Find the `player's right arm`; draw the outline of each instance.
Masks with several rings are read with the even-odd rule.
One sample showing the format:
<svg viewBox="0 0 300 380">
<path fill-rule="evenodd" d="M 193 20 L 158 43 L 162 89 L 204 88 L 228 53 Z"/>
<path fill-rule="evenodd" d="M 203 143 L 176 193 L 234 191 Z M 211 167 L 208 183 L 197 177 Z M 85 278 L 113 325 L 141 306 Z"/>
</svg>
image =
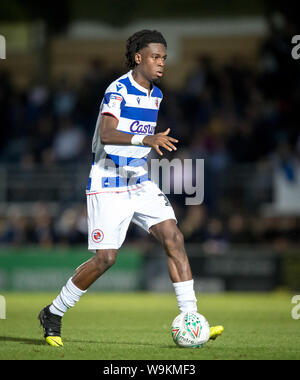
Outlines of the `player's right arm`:
<svg viewBox="0 0 300 380">
<path fill-rule="evenodd" d="M 131 145 L 131 140 L 133 136 L 132 134 L 127 134 L 117 130 L 118 123 L 118 119 L 115 117 L 107 113 L 103 113 L 101 118 L 100 127 L 100 139 L 102 144 L 109 145 Z"/>
<path fill-rule="evenodd" d="M 179 141 L 178 140 L 169 136 L 168 135 L 170 131 L 169 127 L 166 131 L 152 135 L 148 135 L 144 137 L 143 142 L 144 145 L 154 148 L 159 155 L 163 155 L 163 154 L 160 149 L 160 147 L 162 147 L 170 151 L 174 150 L 178 150 L 177 149 L 173 143 L 177 143 Z"/>
<path fill-rule="evenodd" d="M 118 120 L 113 116 L 107 113 L 102 115 L 100 126 L 100 135 L 101 143 L 106 145 L 131 145 L 131 140 L 134 135 L 132 134 L 126 134 L 117 130 Z M 162 147 L 170 151 L 178 149 L 172 144 L 179 141 L 167 135 L 171 129 L 169 127 L 166 131 L 152 135 L 148 135 L 144 137 L 143 142 L 144 145 L 154 148 L 159 155 L 164 155 L 159 148 Z"/>
<path fill-rule="evenodd" d="M 100 139 L 102 144 L 107 145 L 131 145 L 134 134 L 123 133 L 117 129 L 122 107 L 124 107 L 126 103 L 126 90 L 123 84 L 119 82 L 113 82 L 108 88 L 105 94 L 101 107 L 101 112 L 102 116 L 100 120 Z M 169 136 L 168 135 L 170 130 L 169 127 L 166 131 L 152 135 L 146 135 L 143 139 L 142 144 L 155 149 L 159 155 L 163 154 L 159 148 L 162 147 L 170 151 L 177 149 L 173 144 L 179 141 Z"/>
</svg>

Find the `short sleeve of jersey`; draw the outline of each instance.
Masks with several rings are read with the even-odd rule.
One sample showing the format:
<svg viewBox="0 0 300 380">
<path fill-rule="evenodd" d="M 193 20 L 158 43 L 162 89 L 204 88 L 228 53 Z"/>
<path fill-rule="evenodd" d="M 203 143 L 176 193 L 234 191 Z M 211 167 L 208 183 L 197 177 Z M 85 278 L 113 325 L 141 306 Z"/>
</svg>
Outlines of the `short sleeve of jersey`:
<svg viewBox="0 0 300 380">
<path fill-rule="evenodd" d="M 126 102 L 125 100 L 126 90 L 125 86 L 122 84 L 118 82 L 113 82 L 107 89 L 104 96 L 101 108 L 101 114 L 107 113 L 112 115 L 119 120 L 122 108 L 123 108 Z"/>
</svg>

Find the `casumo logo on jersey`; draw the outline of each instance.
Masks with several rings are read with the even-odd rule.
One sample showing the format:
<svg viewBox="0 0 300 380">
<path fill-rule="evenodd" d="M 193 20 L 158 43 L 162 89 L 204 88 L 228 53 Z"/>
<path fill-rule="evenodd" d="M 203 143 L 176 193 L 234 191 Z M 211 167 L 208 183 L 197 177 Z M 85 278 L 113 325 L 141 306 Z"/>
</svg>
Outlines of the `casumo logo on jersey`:
<svg viewBox="0 0 300 380">
<path fill-rule="evenodd" d="M 95 229 L 92 233 L 92 239 L 95 243 L 99 243 L 103 240 L 104 236 L 104 235 L 103 231 L 99 229 Z"/>
<path fill-rule="evenodd" d="M 155 126 L 153 126 L 149 124 L 143 125 L 145 124 L 140 124 L 140 122 L 138 121 L 134 121 L 130 126 L 130 130 L 132 133 L 147 134 L 153 135 L 155 130 Z"/>
</svg>

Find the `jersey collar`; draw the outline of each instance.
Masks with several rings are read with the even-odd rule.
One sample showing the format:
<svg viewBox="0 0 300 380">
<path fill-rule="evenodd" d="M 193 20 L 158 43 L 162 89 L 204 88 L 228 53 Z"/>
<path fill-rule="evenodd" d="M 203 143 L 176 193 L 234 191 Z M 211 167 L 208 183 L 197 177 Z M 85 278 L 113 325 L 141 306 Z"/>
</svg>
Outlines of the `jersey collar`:
<svg viewBox="0 0 300 380">
<path fill-rule="evenodd" d="M 138 89 L 143 92 L 148 96 L 148 90 L 139 84 L 135 81 L 132 75 L 132 70 L 131 69 L 128 73 L 128 76 L 130 81 L 132 85 Z M 150 92 L 150 97 L 153 91 L 154 87 L 154 86 L 153 87 Z"/>
</svg>

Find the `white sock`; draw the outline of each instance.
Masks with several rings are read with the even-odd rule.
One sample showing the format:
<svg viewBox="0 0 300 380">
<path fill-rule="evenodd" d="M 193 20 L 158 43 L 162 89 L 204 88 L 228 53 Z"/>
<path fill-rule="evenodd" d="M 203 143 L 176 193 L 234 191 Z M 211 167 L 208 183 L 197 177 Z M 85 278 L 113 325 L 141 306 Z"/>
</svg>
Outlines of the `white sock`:
<svg viewBox="0 0 300 380">
<path fill-rule="evenodd" d="M 51 313 L 61 316 L 63 316 L 66 311 L 70 308 L 74 306 L 75 304 L 80 298 L 87 290 L 84 291 L 75 286 L 71 278 L 70 278 L 66 284 L 62 289 L 60 293 L 53 301 L 49 309 Z"/>
<path fill-rule="evenodd" d="M 197 311 L 197 301 L 194 290 L 194 280 L 190 280 L 188 281 L 173 283 L 178 304 L 181 313 L 191 311 Z"/>
</svg>

